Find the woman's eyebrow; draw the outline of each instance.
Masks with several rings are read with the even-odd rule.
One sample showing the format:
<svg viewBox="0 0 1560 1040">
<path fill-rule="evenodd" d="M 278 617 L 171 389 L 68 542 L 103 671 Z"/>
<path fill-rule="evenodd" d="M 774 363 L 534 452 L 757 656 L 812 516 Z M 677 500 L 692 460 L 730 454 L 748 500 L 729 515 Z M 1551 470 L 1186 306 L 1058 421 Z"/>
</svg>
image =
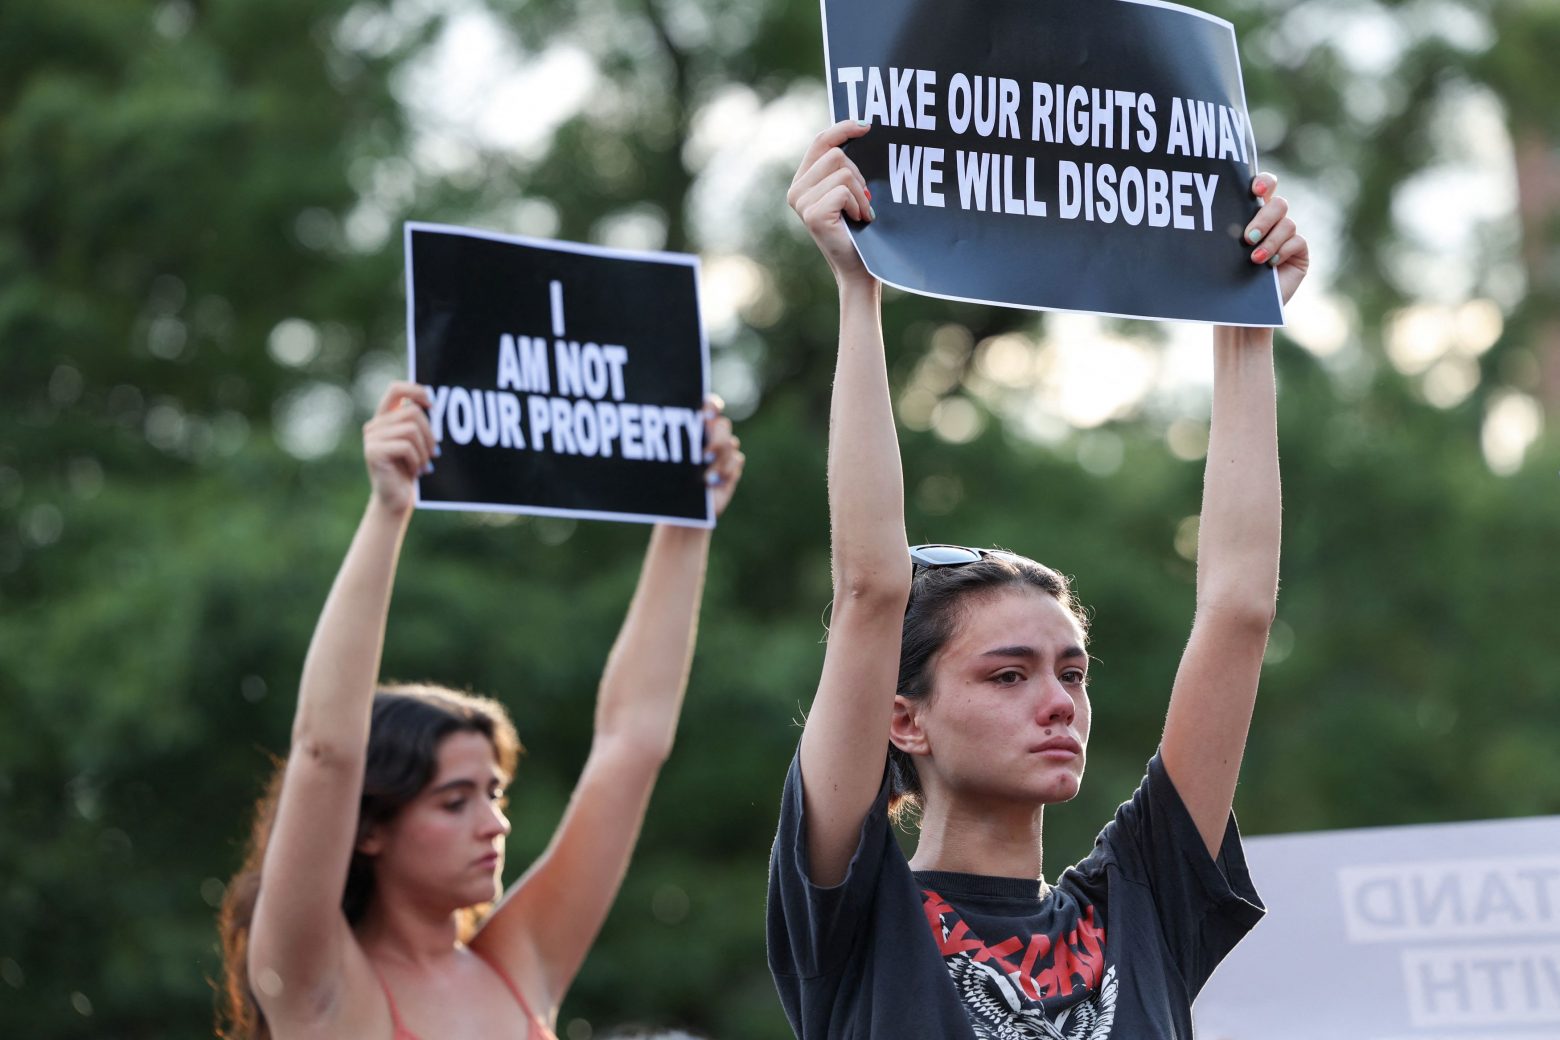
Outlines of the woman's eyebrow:
<svg viewBox="0 0 1560 1040">
<path fill-rule="evenodd" d="M 992 648 L 982 653 L 980 657 L 1012 657 L 1038 660 L 1042 656 L 1036 648 L 1023 645 L 1015 645 Z M 1088 655 L 1082 647 L 1077 645 L 1068 645 L 1057 654 L 1057 660 L 1087 659 Z"/>
<path fill-rule="evenodd" d="M 475 790 L 478 786 L 476 782 L 470 779 L 463 778 L 447 781 L 431 788 L 431 793 L 438 794 L 460 788 Z"/>
<path fill-rule="evenodd" d="M 474 790 L 481 786 L 480 782 L 469 778 L 456 778 L 436 785 L 430 788 L 430 792 L 435 794 L 459 787 Z M 495 773 L 488 777 L 486 783 L 489 788 L 501 788 L 506 787 L 508 782 L 501 773 Z"/>
<path fill-rule="evenodd" d="M 1015 645 L 992 648 L 982 653 L 981 657 L 1013 657 L 1033 659 L 1037 659 L 1041 656 L 1036 649 L 1029 646 Z"/>
</svg>

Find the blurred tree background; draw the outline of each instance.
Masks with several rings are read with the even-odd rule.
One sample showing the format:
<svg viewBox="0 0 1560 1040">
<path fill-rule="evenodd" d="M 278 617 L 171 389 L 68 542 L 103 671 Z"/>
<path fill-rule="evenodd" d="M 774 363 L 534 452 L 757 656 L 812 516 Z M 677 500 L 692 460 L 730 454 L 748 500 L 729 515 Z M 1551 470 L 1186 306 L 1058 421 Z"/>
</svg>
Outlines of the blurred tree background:
<svg viewBox="0 0 1560 1040">
<path fill-rule="evenodd" d="M 762 958 L 762 900 L 777 794 L 822 657 L 820 616 L 829 598 L 823 451 L 835 321 L 832 282 L 781 197 L 804 143 L 826 120 L 816 4 L 704 0 L 57 0 L 0 7 L 0 754 L 0 1036 L 188 1039 L 210 1035 L 215 914 L 272 755 L 284 752 L 305 642 L 365 496 L 356 425 L 405 356 L 399 223 L 409 217 L 703 255 L 716 388 L 730 400 L 751 459 L 744 489 L 716 540 L 702 637 L 679 747 L 663 777 L 625 890 L 559 1024 L 566 1040 L 588 1040 L 624 1023 L 682 1027 L 726 1040 L 788 1037 Z M 1556 654 L 1560 444 L 1560 9 L 1548 0 L 1218 0 L 1207 6 L 1237 23 L 1258 142 L 1315 243 L 1315 274 L 1295 303 L 1280 357 L 1286 580 L 1237 809 L 1249 834 L 1560 812 L 1560 655 Z M 1072 572 L 1094 613 L 1096 732 L 1084 795 L 1049 816 L 1049 870 L 1078 858 L 1151 754 L 1190 615 L 1208 370 L 1205 331 L 957 305 L 889 292 L 885 320 L 906 458 L 910 538 L 1012 546 Z M 564 521 L 424 514 L 412 526 L 393 611 L 384 674 L 468 685 L 508 701 L 532 751 L 515 787 L 514 871 L 544 844 L 587 749 L 592 689 L 635 576 L 644 530 Z"/>
</svg>

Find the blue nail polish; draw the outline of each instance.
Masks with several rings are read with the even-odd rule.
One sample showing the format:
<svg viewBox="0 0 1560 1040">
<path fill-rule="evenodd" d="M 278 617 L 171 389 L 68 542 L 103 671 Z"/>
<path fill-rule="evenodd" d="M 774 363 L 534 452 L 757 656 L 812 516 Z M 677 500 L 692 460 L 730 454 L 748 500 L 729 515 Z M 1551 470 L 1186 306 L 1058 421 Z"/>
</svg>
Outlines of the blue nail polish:
<svg viewBox="0 0 1560 1040">
<path fill-rule="evenodd" d="M 1253 228 L 1247 231 L 1247 238 L 1250 243 L 1254 244 L 1260 240 L 1262 236 L 1262 232 L 1258 228 Z"/>
<path fill-rule="evenodd" d="M 433 457 L 437 458 L 442 456 L 442 450 L 440 445 L 436 441 L 433 451 Z"/>
<path fill-rule="evenodd" d="M 427 463 L 422 471 L 423 475 L 428 475 L 434 473 L 434 466 L 431 461 Z"/>
<path fill-rule="evenodd" d="M 705 483 L 710 487 L 715 487 L 720 485 L 722 481 L 721 476 L 715 472 L 708 472 L 705 476 Z"/>
<path fill-rule="evenodd" d="M 710 464 L 714 462 L 716 458 L 716 452 L 712 449 L 706 449 L 703 459 L 706 464 Z"/>
</svg>

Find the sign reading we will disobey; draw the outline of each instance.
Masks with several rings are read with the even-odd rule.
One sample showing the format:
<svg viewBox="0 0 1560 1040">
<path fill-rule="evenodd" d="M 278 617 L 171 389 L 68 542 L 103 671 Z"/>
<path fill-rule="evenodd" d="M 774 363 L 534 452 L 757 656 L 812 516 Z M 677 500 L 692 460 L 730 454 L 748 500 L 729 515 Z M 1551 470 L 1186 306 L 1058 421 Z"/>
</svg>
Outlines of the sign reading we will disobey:
<svg viewBox="0 0 1560 1040">
<path fill-rule="evenodd" d="M 1275 273 L 1251 262 L 1241 234 L 1259 206 L 1249 191 L 1256 164 L 1233 29 L 1226 21 L 1155 0 L 1098 0 L 1089 4 L 1029 0 L 823 0 L 826 61 L 834 118 L 869 122 L 873 128 L 845 149 L 867 179 L 877 219 L 851 229 L 867 269 L 886 282 L 920 293 L 1004 305 L 1262 326 L 1283 324 Z"/>
</svg>

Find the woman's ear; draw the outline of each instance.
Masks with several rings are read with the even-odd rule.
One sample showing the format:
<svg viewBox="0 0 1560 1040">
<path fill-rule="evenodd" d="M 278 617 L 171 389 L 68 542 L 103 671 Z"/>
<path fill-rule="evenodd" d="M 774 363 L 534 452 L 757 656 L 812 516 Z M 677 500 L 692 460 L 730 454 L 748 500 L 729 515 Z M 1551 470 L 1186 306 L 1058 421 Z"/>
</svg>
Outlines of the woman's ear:
<svg viewBox="0 0 1560 1040">
<path fill-rule="evenodd" d="M 922 711 L 926 698 L 909 698 L 896 694 L 890 728 L 890 741 L 896 747 L 910 755 L 930 755 L 929 740 L 921 724 Z"/>
<path fill-rule="evenodd" d="M 379 855 L 384 849 L 386 841 L 385 824 L 373 824 L 362 833 L 354 847 L 354 852 L 371 857 Z"/>
</svg>

